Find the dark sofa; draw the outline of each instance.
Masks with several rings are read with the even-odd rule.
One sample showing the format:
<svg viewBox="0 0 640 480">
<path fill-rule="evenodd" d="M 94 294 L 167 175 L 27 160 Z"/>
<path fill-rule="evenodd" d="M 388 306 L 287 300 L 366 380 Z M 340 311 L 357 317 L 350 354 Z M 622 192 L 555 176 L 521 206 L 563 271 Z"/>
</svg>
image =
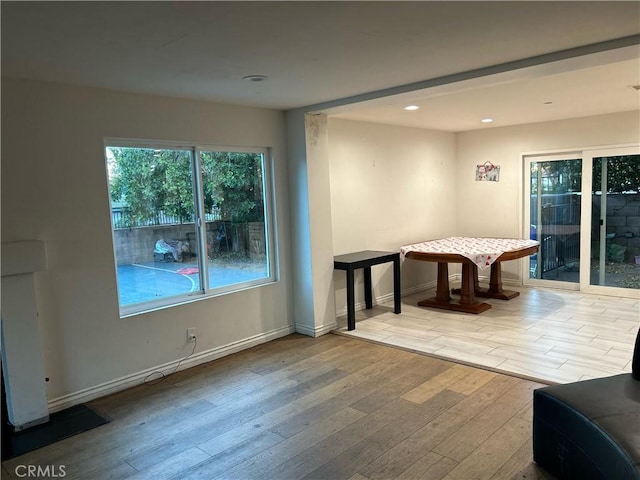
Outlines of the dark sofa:
<svg viewBox="0 0 640 480">
<path fill-rule="evenodd" d="M 640 330 L 636 338 L 632 364 L 632 373 L 540 388 L 534 391 L 533 444 L 533 456 L 536 463 L 560 479 L 593 480 L 640 480 Z"/>
</svg>

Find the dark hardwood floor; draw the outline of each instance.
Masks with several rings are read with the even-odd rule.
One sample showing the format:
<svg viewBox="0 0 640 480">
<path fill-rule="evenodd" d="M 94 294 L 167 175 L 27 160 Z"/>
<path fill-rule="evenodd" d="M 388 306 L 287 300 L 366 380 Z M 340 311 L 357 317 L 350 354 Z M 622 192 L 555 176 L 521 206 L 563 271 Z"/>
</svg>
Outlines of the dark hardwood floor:
<svg viewBox="0 0 640 480">
<path fill-rule="evenodd" d="M 356 339 L 331 334 L 316 339 L 295 334 L 176 374 L 155 385 L 143 385 L 91 402 L 90 407 L 111 419 L 111 423 L 2 463 L 2 478 L 19 478 L 19 465 L 64 466 L 65 479 L 239 479 L 326 479 L 435 479 L 460 480 L 483 479 L 552 479 L 531 461 L 532 391 L 541 384 Z"/>
</svg>

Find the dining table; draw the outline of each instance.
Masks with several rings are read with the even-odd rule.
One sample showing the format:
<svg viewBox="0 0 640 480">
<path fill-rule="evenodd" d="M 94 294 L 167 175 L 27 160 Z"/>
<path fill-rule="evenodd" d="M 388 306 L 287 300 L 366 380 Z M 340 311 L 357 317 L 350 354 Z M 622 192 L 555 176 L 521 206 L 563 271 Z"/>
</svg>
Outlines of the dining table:
<svg viewBox="0 0 640 480">
<path fill-rule="evenodd" d="M 490 303 L 477 301 L 475 297 L 509 300 L 518 296 L 520 292 L 503 289 L 501 263 L 505 261 L 513 260 L 536 254 L 540 243 L 536 240 L 512 238 L 464 237 L 448 237 L 440 239 L 421 242 L 403 246 L 400 250 L 402 260 L 407 259 L 437 263 L 437 283 L 435 296 L 418 302 L 419 306 L 429 307 L 478 314 L 490 309 Z M 462 263 L 462 280 L 460 289 L 450 290 L 448 267 L 448 263 Z M 490 268 L 489 287 L 481 287 L 479 283 L 479 270 Z M 451 298 L 451 293 L 460 295 L 459 300 Z"/>
</svg>

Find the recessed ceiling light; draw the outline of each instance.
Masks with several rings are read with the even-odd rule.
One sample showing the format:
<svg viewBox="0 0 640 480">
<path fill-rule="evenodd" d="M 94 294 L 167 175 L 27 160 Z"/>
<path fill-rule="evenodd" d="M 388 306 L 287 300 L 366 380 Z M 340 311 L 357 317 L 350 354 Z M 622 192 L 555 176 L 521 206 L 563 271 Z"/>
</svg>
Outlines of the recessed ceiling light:
<svg viewBox="0 0 640 480">
<path fill-rule="evenodd" d="M 251 82 L 262 82 L 267 80 L 269 78 L 265 75 L 247 75 L 242 78 L 243 80 Z"/>
<path fill-rule="evenodd" d="M 418 110 L 420 107 L 416 105 L 409 105 L 403 108 L 406 109 L 404 110 L 411 111 Z"/>
<path fill-rule="evenodd" d="M 492 118 L 490 118 L 486 117 L 488 118 L 484 118 L 480 121 L 483 123 L 491 123 L 495 120 Z"/>
</svg>

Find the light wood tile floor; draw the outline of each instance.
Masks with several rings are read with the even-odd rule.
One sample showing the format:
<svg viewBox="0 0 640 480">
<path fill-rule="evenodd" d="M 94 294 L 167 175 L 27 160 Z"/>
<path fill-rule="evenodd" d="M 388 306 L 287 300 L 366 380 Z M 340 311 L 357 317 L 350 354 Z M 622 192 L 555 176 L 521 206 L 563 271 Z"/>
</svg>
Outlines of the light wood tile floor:
<svg viewBox="0 0 640 480">
<path fill-rule="evenodd" d="M 358 311 L 356 315 L 356 331 L 346 331 L 346 318 L 340 318 L 337 333 L 390 345 L 417 352 L 551 384 L 568 382 L 612 375 L 631 371 L 631 361 L 636 334 L 640 325 L 640 304 L 639 300 L 594 295 L 554 289 L 530 288 L 518 288 L 522 295 L 509 301 L 482 299 L 492 305 L 492 309 L 477 315 L 420 307 L 416 305 L 418 301 L 433 295 L 433 290 L 403 297 L 402 313 L 396 316 L 392 311 L 392 302 L 382 304 L 371 309 Z"/>
</svg>

